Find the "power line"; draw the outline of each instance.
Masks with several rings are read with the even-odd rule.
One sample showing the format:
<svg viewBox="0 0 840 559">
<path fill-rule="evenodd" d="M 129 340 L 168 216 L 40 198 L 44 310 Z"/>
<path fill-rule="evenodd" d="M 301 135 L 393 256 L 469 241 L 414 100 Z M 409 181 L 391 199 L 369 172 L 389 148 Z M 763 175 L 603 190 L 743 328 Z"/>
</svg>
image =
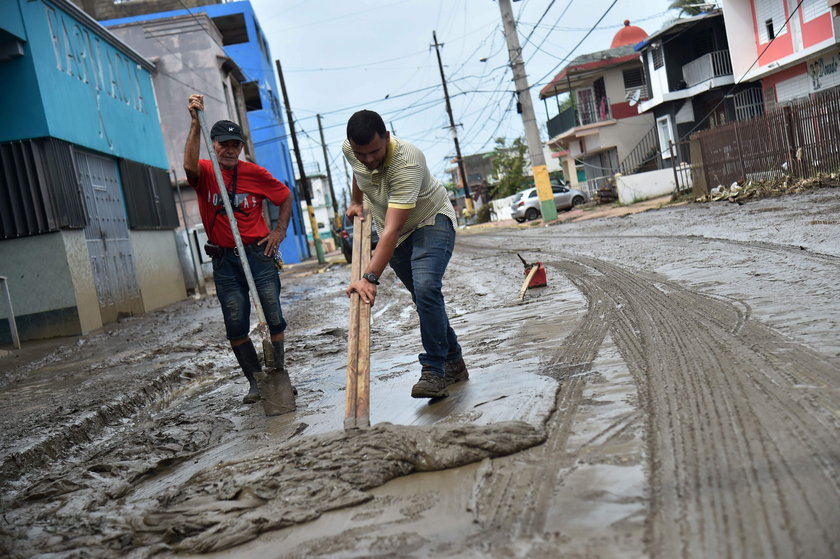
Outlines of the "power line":
<svg viewBox="0 0 840 559">
<path fill-rule="evenodd" d="M 158 36 L 152 33 L 145 33 L 145 35 L 153 39 L 165 50 L 174 57 L 194 75 L 198 79 L 198 83 L 204 83 L 206 80 L 191 67 L 185 63 L 182 55 L 171 50 L 164 42 L 160 40 Z M 156 64 L 156 68 L 157 72 L 183 85 L 193 89 L 193 91 L 199 92 L 204 96 L 224 104 L 225 101 L 206 92 L 201 90 L 199 86 L 187 83 L 177 78 L 173 75 L 164 71 Z M 192 16 L 201 30 L 207 34 L 207 30 L 200 20 Z M 149 21 L 139 22 L 141 26 Z"/>
<path fill-rule="evenodd" d="M 536 30 L 539 25 L 557 0 L 551 0 L 551 1 L 543 13 L 540 17 L 537 22 L 532 28 L 531 32 L 528 35 L 524 40 L 525 44 L 530 42 L 530 38 Z M 519 21 L 517 18 L 517 26 L 519 25 Z M 572 0 L 570 0 L 569 5 L 571 5 Z M 562 17 L 562 13 L 560 17 Z"/>
<path fill-rule="evenodd" d="M 354 16 L 376 10 L 381 10 L 404 2 L 407 0 L 398 0 L 389 4 L 374 6 L 370 8 L 349 13 L 337 15 L 335 17 L 327 18 L 323 18 L 309 24 L 297 24 L 293 27 L 286 28 L 278 30 L 277 32 L 281 33 L 288 30 L 298 29 L 309 25 L 326 23 L 331 21 L 340 20 L 352 21 Z M 270 21 L 283 14 L 274 14 L 273 16 L 266 18 L 266 21 Z"/>
<path fill-rule="evenodd" d="M 179 0 L 179 2 L 182 6 L 187 12 L 199 25 L 204 31 L 219 47 L 223 49 L 223 44 L 218 41 L 217 38 L 210 34 L 208 30 L 202 25 L 195 14 L 193 14 L 189 7 L 185 4 L 183 0 Z"/>
<path fill-rule="evenodd" d="M 723 103 L 725 98 L 733 92 L 737 86 L 741 85 L 743 80 L 773 43 L 779 35 L 776 35 L 771 39 L 738 80 L 732 85 L 715 105 L 705 113 L 703 117 L 697 120 L 695 125 L 687 132 L 682 135 L 677 139 L 676 143 L 682 142 L 709 118 Z M 667 149 L 663 148 L 657 151 L 639 164 L 642 165 L 652 160 L 656 157 L 661 157 L 666 151 L 670 151 L 670 144 Z M 791 12 L 783 24 L 783 28 L 787 26 L 789 21 L 800 8 L 804 0 L 799 0 L 798 4 Z M 576 158 L 572 158 L 577 162 L 588 164 Z M 601 170 L 606 170 L 602 167 Z"/>
<path fill-rule="evenodd" d="M 608 14 L 615 5 L 618 0 L 613 0 L 613 1 L 596 22 L 576 45 L 571 50 L 567 56 L 549 72 L 533 84 L 529 85 L 529 89 L 533 88 L 536 84 L 540 83 L 549 76 L 554 74 L 557 70 L 577 49 L 590 34 L 595 30 L 597 26 Z"/>
<path fill-rule="evenodd" d="M 737 86 L 741 84 L 743 80 L 746 76 L 759 61 L 760 59 L 769 48 L 779 35 L 777 34 L 771 39 L 762 51 L 758 55 L 743 74 L 728 90 L 721 98 L 716 105 L 706 112 L 705 116 L 688 132 L 681 137 L 678 141 L 683 141 L 688 135 L 692 133 L 707 119 L 711 116 L 714 112 L 723 102 L 727 95 L 731 94 Z M 789 15 L 782 26 L 783 28 L 787 26 L 789 21 L 800 8 L 804 0 L 799 0 L 796 6 Z"/>
<path fill-rule="evenodd" d="M 416 51 L 396 57 L 375 62 L 352 65 L 333 67 L 303 68 L 296 69 L 292 66 L 288 71 L 292 73 L 321 72 L 326 71 L 335 71 L 348 70 L 362 68 L 367 68 L 390 62 L 399 61 L 405 61 L 406 58 L 422 54 L 428 54 L 428 51 Z"/>
</svg>

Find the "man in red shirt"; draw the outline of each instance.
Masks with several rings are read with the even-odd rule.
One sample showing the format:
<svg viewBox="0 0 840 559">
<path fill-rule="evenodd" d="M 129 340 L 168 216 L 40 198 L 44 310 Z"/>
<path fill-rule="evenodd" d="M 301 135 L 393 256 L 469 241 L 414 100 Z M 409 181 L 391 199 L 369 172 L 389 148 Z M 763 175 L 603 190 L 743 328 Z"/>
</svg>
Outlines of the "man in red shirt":
<svg viewBox="0 0 840 559">
<path fill-rule="evenodd" d="M 254 374 L 262 370 L 259 357 L 250 336 L 250 302 L 247 282 L 221 195 L 228 195 L 270 333 L 276 368 L 273 374 L 286 374 L 284 354 L 284 333 L 286 326 L 279 299 L 281 286 L 275 259 L 280 244 L 285 237 L 292 209 L 292 197 L 288 187 L 273 177 L 267 170 L 253 163 L 238 160 L 244 145 L 241 128 L 235 123 L 225 120 L 215 122 L 210 133 L 227 192 L 220 193 L 211 160 L 199 160 L 201 128 L 195 110 L 204 110 L 203 96 L 194 94 L 189 97 L 188 106 L 192 119 L 184 154 L 184 168 L 189 184 L 196 190 L 200 213 L 208 239 L 205 250 L 212 259 L 214 282 L 223 313 L 227 337 L 239 364 L 250 385 L 244 403 L 254 403 L 261 398 Z M 277 226 L 270 232 L 263 216 L 263 199 L 267 199 L 279 207 Z"/>
</svg>

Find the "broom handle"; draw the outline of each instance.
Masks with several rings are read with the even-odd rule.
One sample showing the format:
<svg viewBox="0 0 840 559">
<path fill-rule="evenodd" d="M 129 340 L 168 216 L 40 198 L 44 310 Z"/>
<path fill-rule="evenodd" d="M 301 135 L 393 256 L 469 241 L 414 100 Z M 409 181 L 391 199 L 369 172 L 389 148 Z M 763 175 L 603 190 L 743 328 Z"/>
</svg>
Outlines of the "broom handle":
<svg viewBox="0 0 840 559">
<path fill-rule="evenodd" d="M 258 297 L 256 288 L 235 218 L 223 179 L 222 174 L 206 122 L 204 111 L 195 109 L 199 121 L 204 139 L 213 167 L 220 194 L 224 205 L 236 246 L 247 282 L 256 310 L 261 329 L 263 329 L 266 322 L 262 307 Z"/>
</svg>

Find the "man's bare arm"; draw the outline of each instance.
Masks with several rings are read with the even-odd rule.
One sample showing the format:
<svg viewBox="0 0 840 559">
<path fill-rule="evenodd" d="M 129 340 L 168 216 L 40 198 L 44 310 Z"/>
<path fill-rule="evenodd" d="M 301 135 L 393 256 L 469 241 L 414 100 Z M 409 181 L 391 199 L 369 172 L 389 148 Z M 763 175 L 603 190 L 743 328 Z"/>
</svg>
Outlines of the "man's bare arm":
<svg viewBox="0 0 840 559">
<path fill-rule="evenodd" d="M 186 142 L 184 152 L 184 170 L 188 179 L 198 179 L 199 173 L 200 135 L 201 135 L 200 124 L 198 120 L 196 110 L 204 110 L 203 96 L 196 94 L 189 96 L 188 106 L 191 116 L 191 123 Z"/>
</svg>

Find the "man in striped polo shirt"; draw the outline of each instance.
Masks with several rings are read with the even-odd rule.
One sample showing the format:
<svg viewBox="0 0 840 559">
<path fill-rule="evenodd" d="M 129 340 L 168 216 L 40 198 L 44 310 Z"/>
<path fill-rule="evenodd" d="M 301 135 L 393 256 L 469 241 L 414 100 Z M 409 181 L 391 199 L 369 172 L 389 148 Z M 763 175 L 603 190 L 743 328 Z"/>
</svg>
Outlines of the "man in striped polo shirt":
<svg viewBox="0 0 840 559">
<path fill-rule="evenodd" d="M 350 284 L 346 293 L 358 292 L 363 302 L 374 305 L 380 276 L 388 263 L 411 294 L 418 313 L 423 351 L 418 357 L 422 368 L 420 379 L 412 388 L 412 398 L 436 398 L 448 396 L 447 385 L 466 380 L 469 376 L 456 335 L 450 325 L 442 292 L 442 279 L 454 248 L 456 217 L 445 189 L 429 170 L 422 152 L 412 144 L 390 136 L 380 115 L 372 111 L 362 110 L 352 115 L 347 124 L 347 138 L 343 145 L 343 153 L 353 170 L 352 202 L 345 213 L 349 217 L 362 214 L 362 200 L 367 202 L 379 235 L 377 247 L 361 279 Z"/>
</svg>

